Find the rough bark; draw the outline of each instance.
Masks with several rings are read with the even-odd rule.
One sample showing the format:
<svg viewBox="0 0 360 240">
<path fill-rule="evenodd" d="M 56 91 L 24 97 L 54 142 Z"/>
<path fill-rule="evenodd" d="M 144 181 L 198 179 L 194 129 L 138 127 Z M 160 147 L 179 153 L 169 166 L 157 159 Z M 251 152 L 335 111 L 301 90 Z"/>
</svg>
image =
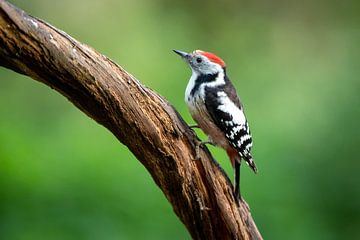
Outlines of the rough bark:
<svg viewBox="0 0 360 240">
<path fill-rule="evenodd" d="M 242 202 L 237 205 L 232 193 L 232 187 L 230 181 L 213 159 L 205 147 L 200 152 L 201 159 L 194 161 L 194 146 L 196 137 L 176 111 L 164 98 L 144 86 L 137 80 L 114 62 L 85 44 L 80 43 L 68 35 L 45 22 L 29 15 L 5 1 L 0 0 L 0 65 L 30 77 L 43 83 L 58 91 L 82 111 L 112 132 L 120 142 L 126 145 L 137 158 L 146 168 L 172 205 L 175 212 L 194 239 L 262 239 L 260 234 L 251 216 L 246 203 Z"/>
</svg>

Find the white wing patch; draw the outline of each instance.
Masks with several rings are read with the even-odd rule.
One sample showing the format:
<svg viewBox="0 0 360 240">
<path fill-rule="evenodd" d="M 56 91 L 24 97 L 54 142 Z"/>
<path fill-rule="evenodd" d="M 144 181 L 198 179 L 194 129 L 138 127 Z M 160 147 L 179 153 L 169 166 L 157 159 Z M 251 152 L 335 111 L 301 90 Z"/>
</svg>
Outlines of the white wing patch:
<svg viewBox="0 0 360 240">
<path fill-rule="evenodd" d="M 224 125 L 225 129 L 222 131 L 225 131 L 225 135 L 229 141 L 229 143 L 239 151 L 240 156 L 244 157 L 249 155 L 252 147 L 252 138 L 250 133 L 249 126 L 246 120 L 243 110 L 238 107 L 228 96 L 224 91 L 218 91 L 217 94 L 219 104 L 217 107 L 217 109 L 226 114 L 230 116 L 232 120 L 230 121 L 222 119 L 221 121 Z"/>
<path fill-rule="evenodd" d="M 246 123 L 246 119 L 244 114 L 242 110 L 237 107 L 230 99 L 225 92 L 221 91 L 217 93 L 219 100 L 220 105 L 218 106 L 218 110 L 220 110 L 231 115 L 233 119 L 232 120 L 235 125 L 245 125 Z"/>
</svg>

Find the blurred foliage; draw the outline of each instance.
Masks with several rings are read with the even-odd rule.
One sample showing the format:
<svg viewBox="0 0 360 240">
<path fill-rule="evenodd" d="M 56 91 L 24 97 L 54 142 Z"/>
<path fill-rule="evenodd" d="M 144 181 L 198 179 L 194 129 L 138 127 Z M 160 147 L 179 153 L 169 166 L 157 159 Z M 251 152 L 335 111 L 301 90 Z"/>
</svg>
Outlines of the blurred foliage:
<svg viewBox="0 0 360 240">
<path fill-rule="evenodd" d="M 242 167 L 242 192 L 251 207 L 253 216 L 265 239 L 360 239 L 360 186 L 359 169 L 360 65 L 360 6 L 357 1 L 226 1 L 105 0 L 56 1 L 52 0 L 11 0 L 13 4 L 65 31 L 79 40 L 88 44 L 117 62 L 148 86 L 165 96 L 189 123 L 193 123 L 182 98 L 191 70 L 170 50 L 175 48 L 186 51 L 197 49 L 212 51 L 224 58 L 228 66 L 228 72 L 244 102 L 254 137 L 254 154 L 260 173 L 254 176 L 247 167 Z M 190 239 L 189 234 L 173 212 L 171 206 L 141 164 L 105 129 L 83 114 L 58 93 L 43 85 L 1 67 L 0 77 L 0 239 Z M 224 151 L 210 147 L 213 154 L 232 177 L 232 172 Z"/>
</svg>

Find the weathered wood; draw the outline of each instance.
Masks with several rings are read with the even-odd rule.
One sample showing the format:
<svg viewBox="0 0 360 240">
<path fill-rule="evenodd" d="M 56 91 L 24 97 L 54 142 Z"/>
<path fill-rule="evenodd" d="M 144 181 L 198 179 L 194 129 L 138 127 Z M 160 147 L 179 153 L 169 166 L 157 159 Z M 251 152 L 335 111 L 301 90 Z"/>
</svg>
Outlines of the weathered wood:
<svg viewBox="0 0 360 240">
<path fill-rule="evenodd" d="M 206 148 L 201 151 L 201 160 L 194 161 L 194 143 L 196 137 L 176 111 L 165 99 L 153 91 L 145 87 L 137 80 L 122 68 L 106 57 L 85 44 L 80 43 L 68 35 L 45 22 L 36 18 L 32 17 L 3 0 L 0 0 L 0 65 L 30 77 L 43 83 L 58 91 L 82 111 L 108 129 L 117 137 L 119 141 L 126 145 L 146 168 L 172 205 L 175 212 L 187 228 L 194 239 L 262 239 L 245 203 L 237 205 L 233 196 L 231 184 L 229 180 L 221 169 L 212 158 Z"/>
</svg>

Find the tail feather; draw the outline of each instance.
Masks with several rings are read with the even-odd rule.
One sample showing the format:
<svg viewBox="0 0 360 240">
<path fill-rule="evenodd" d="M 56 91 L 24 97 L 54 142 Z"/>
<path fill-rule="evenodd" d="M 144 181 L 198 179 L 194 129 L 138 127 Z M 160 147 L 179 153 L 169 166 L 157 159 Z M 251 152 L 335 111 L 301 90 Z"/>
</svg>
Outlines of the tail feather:
<svg viewBox="0 0 360 240">
<path fill-rule="evenodd" d="M 255 172 L 253 173 L 257 173 L 257 171 L 258 171 L 255 163 L 252 157 L 250 156 L 246 156 L 248 157 L 244 157 L 245 161 L 246 161 L 247 165 L 251 166 L 249 167 Z"/>
</svg>

